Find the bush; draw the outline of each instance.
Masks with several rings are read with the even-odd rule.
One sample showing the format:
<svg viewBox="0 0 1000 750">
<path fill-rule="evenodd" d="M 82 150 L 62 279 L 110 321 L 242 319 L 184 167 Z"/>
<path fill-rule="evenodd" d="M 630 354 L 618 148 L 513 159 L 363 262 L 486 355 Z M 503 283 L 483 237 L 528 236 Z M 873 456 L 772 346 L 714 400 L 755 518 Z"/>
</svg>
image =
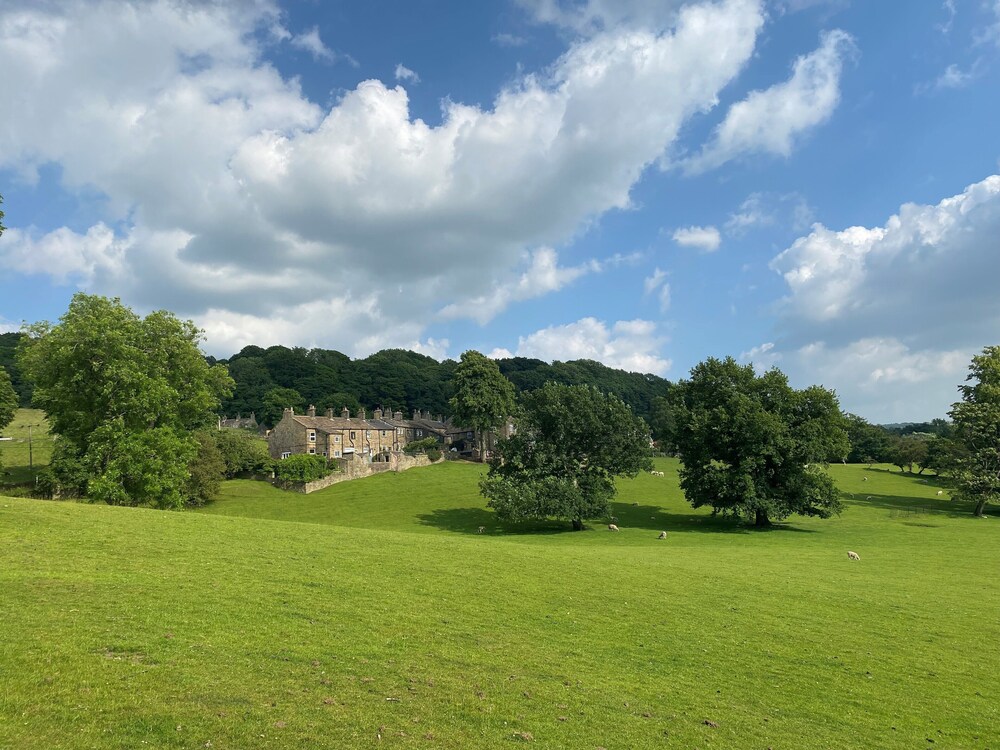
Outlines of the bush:
<svg viewBox="0 0 1000 750">
<path fill-rule="evenodd" d="M 330 473 L 325 457 L 307 454 L 295 454 L 274 463 L 274 470 L 276 479 L 283 483 L 303 483 L 317 480 L 326 476 Z"/>
<path fill-rule="evenodd" d="M 266 473 L 270 468 L 270 458 L 266 442 L 255 434 L 245 430 L 235 429 L 222 429 L 215 433 L 217 446 L 226 464 L 225 473 L 226 478 L 234 478 L 242 474 L 255 474 Z"/>
<path fill-rule="evenodd" d="M 410 442 L 403 449 L 406 454 L 411 455 L 421 452 L 425 452 L 430 449 L 438 449 L 438 442 L 433 436 L 419 440 Z"/>
<path fill-rule="evenodd" d="M 430 461 L 434 462 L 438 461 L 441 457 L 442 453 L 440 449 L 436 447 L 425 449 L 425 454 L 429 459 Z"/>
</svg>

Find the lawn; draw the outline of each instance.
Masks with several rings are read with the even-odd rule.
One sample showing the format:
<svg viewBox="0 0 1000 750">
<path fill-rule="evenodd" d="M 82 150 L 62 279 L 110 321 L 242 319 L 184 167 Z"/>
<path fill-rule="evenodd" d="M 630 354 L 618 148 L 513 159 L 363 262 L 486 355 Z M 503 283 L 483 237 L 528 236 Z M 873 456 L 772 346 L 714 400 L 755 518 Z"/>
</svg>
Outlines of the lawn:
<svg viewBox="0 0 1000 750">
<path fill-rule="evenodd" d="M 847 497 L 844 515 L 830 520 L 800 519 L 759 533 L 685 505 L 676 484 L 676 462 L 660 460 L 665 476 L 622 481 L 615 511 L 621 531 L 568 531 L 563 523 L 501 529 L 476 493 L 479 465 L 452 463 L 343 483 L 305 497 L 249 482 L 227 482 L 221 500 L 200 513 L 174 513 L 0 497 L 0 747 L 106 748 L 391 747 L 490 748 L 522 744 L 558 748 L 996 748 L 1000 742 L 996 682 L 1000 669 L 1000 518 L 975 519 L 929 479 L 853 465 L 830 468 Z"/>
</svg>

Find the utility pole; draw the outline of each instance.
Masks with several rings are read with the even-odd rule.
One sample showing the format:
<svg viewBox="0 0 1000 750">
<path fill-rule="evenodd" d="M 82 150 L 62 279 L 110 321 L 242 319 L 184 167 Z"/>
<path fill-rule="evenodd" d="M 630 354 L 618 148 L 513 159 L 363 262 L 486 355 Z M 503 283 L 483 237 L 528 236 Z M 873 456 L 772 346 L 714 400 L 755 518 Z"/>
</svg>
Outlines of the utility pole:
<svg viewBox="0 0 1000 750">
<path fill-rule="evenodd" d="M 27 425 L 28 429 L 29 451 L 29 471 L 33 472 L 33 454 L 32 431 L 32 427 L 37 425 Z"/>
</svg>

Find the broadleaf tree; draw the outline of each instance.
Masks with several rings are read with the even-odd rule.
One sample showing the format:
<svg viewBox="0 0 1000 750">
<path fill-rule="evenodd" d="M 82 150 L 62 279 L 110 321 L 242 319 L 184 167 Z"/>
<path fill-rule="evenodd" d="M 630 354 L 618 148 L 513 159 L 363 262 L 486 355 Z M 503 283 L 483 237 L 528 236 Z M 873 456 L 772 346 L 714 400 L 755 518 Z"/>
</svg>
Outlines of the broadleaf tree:
<svg viewBox="0 0 1000 750">
<path fill-rule="evenodd" d="M 18 397 L 13 387 L 9 376 L 4 368 L 0 366 L 0 432 L 12 422 L 18 406 Z M 2 455 L 0 455 L 0 471 L 3 467 Z"/>
<path fill-rule="evenodd" d="M 608 515 L 611 501 L 616 493 L 614 478 L 621 476 L 634 477 L 641 471 L 651 469 L 648 426 L 617 396 L 603 393 L 592 387 L 549 383 L 524 395 L 516 434 L 498 443 L 487 475 L 480 483 L 482 493 L 501 521 L 568 519 L 576 531 L 584 528 L 584 521 Z"/>
<path fill-rule="evenodd" d="M 956 499 L 973 502 L 975 515 L 983 516 L 987 504 L 1000 502 L 1000 346 L 989 346 L 972 358 L 966 384 L 959 387 L 962 400 L 955 403 L 949 413 L 955 425 L 956 437 L 964 446 L 964 452 L 956 457 L 953 473 L 957 483 Z"/>
<path fill-rule="evenodd" d="M 188 465 L 200 449 L 191 432 L 212 425 L 221 397 L 231 392 L 233 383 L 224 366 L 209 366 L 197 347 L 202 333 L 189 321 L 183 321 L 163 310 L 141 317 L 116 299 L 77 293 L 58 324 L 43 322 L 29 327 L 19 343 L 18 362 L 24 375 L 34 383 L 33 404 L 44 410 L 57 442 L 51 471 L 55 477 L 74 477 L 81 484 L 65 490 L 114 504 L 182 507 Z"/>
<path fill-rule="evenodd" d="M 841 509 L 838 493 L 824 466 L 829 457 L 846 457 L 849 447 L 842 414 L 835 393 L 816 385 L 799 391 L 791 388 L 785 375 L 775 368 L 758 376 L 751 365 L 740 365 L 730 357 L 723 360 L 711 358 L 693 368 L 690 380 L 680 381 L 670 393 L 675 407 L 677 451 L 682 463 L 680 482 L 687 499 L 694 507 L 711 506 L 714 512 L 743 517 L 761 528 L 794 514 L 828 517 Z"/>
<path fill-rule="evenodd" d="M 464 427 L 472 427 L 476 432 L 480 460 L 484 460 L 486 432 L 496 431 L 513 412 L 516 404 L 514 386 L 500 371 L 495 361 L 474 350 L 469 350 L 462 354 L 454 375 L 454 395 L 450 402 L 454 421 Z"/>
</svg>

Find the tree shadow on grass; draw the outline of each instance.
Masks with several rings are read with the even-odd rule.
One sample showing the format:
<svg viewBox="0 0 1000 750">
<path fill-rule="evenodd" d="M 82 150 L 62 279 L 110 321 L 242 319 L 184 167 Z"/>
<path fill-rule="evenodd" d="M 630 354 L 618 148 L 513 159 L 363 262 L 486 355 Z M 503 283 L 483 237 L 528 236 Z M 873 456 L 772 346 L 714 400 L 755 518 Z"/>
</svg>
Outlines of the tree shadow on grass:
<svg viewBox="0 0 1000 750">
<path fill-rule="evenodd" d="M 672 533 L 698 532 L 705 533 L 730 533 L 741 534 L 779 532 L 815 533 L 814 530 L 778 523 L 759 529 L 734 518 L 698 513 L 668 513 L 658 506 L 643 505 L 637 506 L 627 503 L 611 503 L 611 517 L 604 519 L 591 519 L 585 526 L 590 529 L 605 529 L 608 523 L 614 523 L 624 530 L 634 528 Z M 479 534 L 482 526 L 484 535 L 550 535 L 574 532 L 569 521 L 557 520 L 501 524 L 493 512 L 482 508 L 437 509 L 417 516 L 419 523 L 453 533 Z"/>
<path fill-rule="evenodd" d="M 852 493 L 842 493 L 842 499 L 858 505 L 889 510 L 890 518 L 897 518 L 908 520 L 927 515 L 933 515 L 953 517 L 971 517 L 974 509 L 974 504 L 945 498 L 939 498 L 904 496 Z"/>
</svg>

